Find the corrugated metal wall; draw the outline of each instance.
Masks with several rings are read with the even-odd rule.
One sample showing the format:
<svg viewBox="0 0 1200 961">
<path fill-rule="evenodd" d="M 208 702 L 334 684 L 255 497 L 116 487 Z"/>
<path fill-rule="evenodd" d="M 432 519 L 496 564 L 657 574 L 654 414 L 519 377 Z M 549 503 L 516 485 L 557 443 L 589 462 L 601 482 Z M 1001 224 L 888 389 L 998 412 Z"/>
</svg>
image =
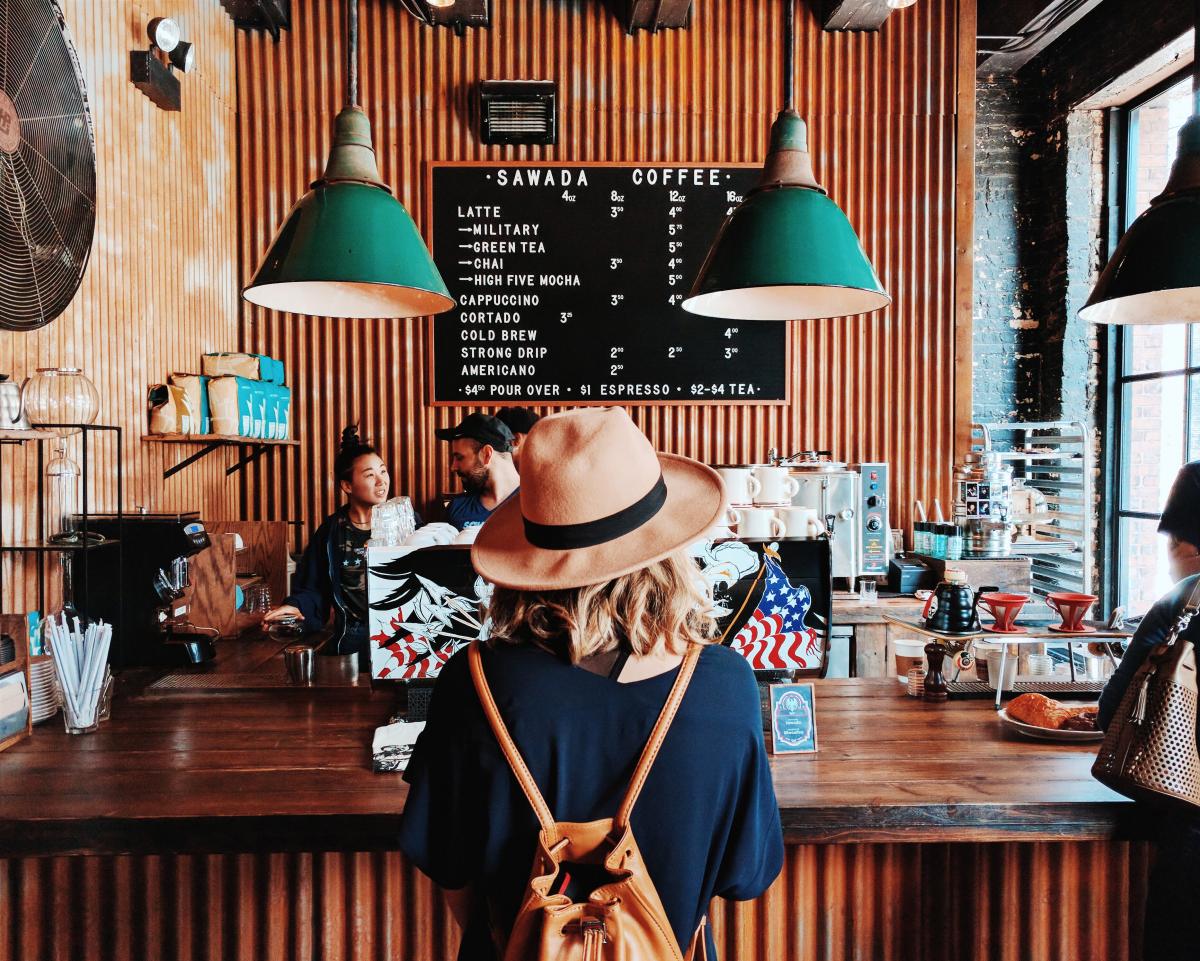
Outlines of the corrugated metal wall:
<svg viewBox="0 0 1200 961">
<path fill-rule="evenodd" d="M 235 348 L 238 334 L 235 83 L 234 32 L 231 20 L 214 0 L 176 0 L 168 11 L 133 0 L 59 0 L 85 76 L 96 140 L 98 205 L 94 246 L 82 287 L 65 314 L 33 334 L 0 331 L 0 371 L 23 377 L 46 365 L 82 367 L 100 390 L 99 422 L 124 427 L 125 507 L 140 504 L 156 509 L 196 508 L 210 517 L 234 517 L 238 504 L 235 482 L 226 480 L 215 456 L 163 484 L 164 457 L 172 464 L 180 451 L 143 443 L 146 386 L 174 370 L 197 371 L 202 351 Z M 144 28 L 152 17 L 166 13 L 179 20 L 184 37 L 196 44 L 198 67 L 182 79 L 182 112 L 162 112 L 129 82 L 129 51 L 149 46 Z M 0 450 L 4 496 L 0 507 L 7 542 L 36 539 L 36 459 L 33 445 Z M 3 554 L 4 593 L 0 610 L 19 611 L 34 608 L 32 568 Z M 94 478 L 94 508 L 114 509 L 116 493 L 113 445 L 106 441 Z M 78 436 L 68 443 L 77 462 L 81 460 Z"/>
<path fill-rule="evenodd" d="M 818 177 L 849 214 L 895 303 L 873 317 L 795 324 L 790 406 L 653 406 L 632 408 L 633 415 L 660 448 L 715 462 L 760 461 L 768 449 L 829 448 L 844 460 L 888 459 L 894 464 L 892 497 L 905 522 L 912 497 L 947 496 L 954 445 L 956 116 L 960 5 L 969 17 L 974 0 L 926 0 L 891 17 L 880 33 L 825 33 L 813 2 L 798 5 L 797 105 L 808 121 Z M 628 36 L 603 4 L 589 0 L 496 0 L 492 28 L 457 37 L 449 30 L 423 27 L 390 0 L 361 0 L 362 101 L 372 120 L 381 171 L 426 232 L 425 170 L 430 161 L 493 160 L 759 162 L 780 100 L 782 1 L 697 0 L 690 29 Z M 244 305 L 244 346 L 286 358 L 297 399 L 296 423 L 304 448 L 296 458 L 269 461 L 249 473 L 243 489 L 248 515 L 318 521 L 335 503 L 330 470 L 340 426 L 358 420 L 381 442 L 395 489 L 427 503 L 451 483 L 433 428 L 456 420 L 466 409 L 428 407 L 429 321 L 345 321 L 277 315 Z M 322 0 L 293 0 L 293 29 L 277 44 L 264 35 L 237 35 L 242 279 L 249 277 L 285 214 L 323 167 L 334 117 L 343 97 L 341 5 Z M 548 78 L 559 81 L 561 140 L 556 147 L 485 147 L 478 142 L 473 97 L 480 79 Z M 964 198 L 972 196 L 970 170 L 959 171 Z"/>
<path fill-rule="evenodd" d="M 790 845 L 783 874 L 763 898 L 751 903 L 715 902 L 712 917 L 721 961 L 1068 961 L 1123 961 L 1140 957 L 1141 916 L 1148 862 L 1146 843 Z M 333 853 L 132 857 L 65 857 L 0 861 L 0 961 L 450 961 L 456 954 L 457 932 L 436 889 L 397 854 Z"/>
</svg>

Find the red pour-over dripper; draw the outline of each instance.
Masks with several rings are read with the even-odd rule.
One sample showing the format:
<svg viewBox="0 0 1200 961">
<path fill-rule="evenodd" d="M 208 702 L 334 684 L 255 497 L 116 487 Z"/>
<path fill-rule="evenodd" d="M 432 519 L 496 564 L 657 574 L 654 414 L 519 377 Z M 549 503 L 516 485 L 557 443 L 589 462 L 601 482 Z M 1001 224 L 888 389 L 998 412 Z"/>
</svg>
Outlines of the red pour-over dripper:
<svg viewBox="0 0 1200 961">
<path fill-rule="evenodd" d="M 988 629 L 997 633 L 1023 633 L 1020 628 L 1015 627 L 1016 618 L 1025 604 L 1029 599 L 1028 595 L 1002 592 L 990 592 L 980 595 L 980 602 L 993 616 L 994 622 Z"/>
<path fill-rule="evenodd" d="M 1069 592 L 1055 592 L 1047 595 L 1046 603 L 1062 617 L 1062 624 L 1051 628 L 1066 633 L 1090 633 L 1095 630 L 1087 627 L 1082 623 L 1086 614 L 1099 598 L 1094 595 Z"/>
</svg>

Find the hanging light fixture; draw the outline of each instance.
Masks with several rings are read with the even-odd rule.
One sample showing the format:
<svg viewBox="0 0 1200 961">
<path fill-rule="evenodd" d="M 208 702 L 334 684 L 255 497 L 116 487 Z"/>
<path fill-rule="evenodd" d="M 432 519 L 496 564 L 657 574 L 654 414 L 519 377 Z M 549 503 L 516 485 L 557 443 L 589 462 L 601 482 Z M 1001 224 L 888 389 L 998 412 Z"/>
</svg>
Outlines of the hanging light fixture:
<svg viewBox="0 0 1200 961">
<path fill-rule="evenodd" d="M 723 319 L 784 320 L 837 317 L 874 311 L 891 303 L 845 214 L 816 181 L 808 148 L 806 124 L 793 107 L 793 29 L 795 0 L 786 0 L 784 51 L 784 108 L 773 123 L 769 153 L 759 182 L 723 223 L 682 307 L 690 312 Z"/>
<path fill-rule="evenodd" d="M 1135 219 L 1118 244 L 1079 316 L 1084 320 L 1103 324 L 1142 325 L 1200 322 L 1200 0 L 1196 4 L 1196 34 L 1193 73 L 1193 114 L 1180 129 L 1177 155 L 1164 191 L 1151 201 L 1149 207 Z"/>
<path fill-rule="evenodd" d="M 358 105 L 357 66 L 358 24 L 357 0 L 346 0 L 348 36 L 346 105 L 336 117 L 334 140 L 324 173 L 292 209 L 243 295 L 251 303 L 287 312 L 329 317 L 396 318 L 437 314 L 455 305 L 410 215 L 379 177 L 369 119 Z"/>
</svg>

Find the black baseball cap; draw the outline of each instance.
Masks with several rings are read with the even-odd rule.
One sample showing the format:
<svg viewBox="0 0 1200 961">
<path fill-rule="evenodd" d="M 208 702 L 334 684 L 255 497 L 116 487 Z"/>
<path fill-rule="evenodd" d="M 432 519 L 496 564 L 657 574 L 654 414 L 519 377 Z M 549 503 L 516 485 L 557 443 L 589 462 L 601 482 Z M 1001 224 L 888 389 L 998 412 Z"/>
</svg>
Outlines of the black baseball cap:
<svg viewBox="0 0 1200 961">
<path fill-rule="evenodd" d="M 435 434 L 440 440 L 451 441 L 466 438 L 472 439 L 481 444 L 492 446 L 497 452 L 511 452 L 514 437 L 508 426 L 496 417 L 479 413 L 473 413 L 464 418 L 456 427 L 435 429 Z"/>
<path fill-rule="evenodd" d="M 525 407 L 502 407 L 495 415 L 498 419 L 508 426 L 513 433 L 527 434 L 540 419 L 539 415 Z"/>
<path fill-rule="evenodd" d="M 1163 533 L 1168 533 L 1200 549 L 1200 461 L 1194 461 L 1183 466 L 1177 475 L 1163 510 L 1158 530 Z"/>
</svg>

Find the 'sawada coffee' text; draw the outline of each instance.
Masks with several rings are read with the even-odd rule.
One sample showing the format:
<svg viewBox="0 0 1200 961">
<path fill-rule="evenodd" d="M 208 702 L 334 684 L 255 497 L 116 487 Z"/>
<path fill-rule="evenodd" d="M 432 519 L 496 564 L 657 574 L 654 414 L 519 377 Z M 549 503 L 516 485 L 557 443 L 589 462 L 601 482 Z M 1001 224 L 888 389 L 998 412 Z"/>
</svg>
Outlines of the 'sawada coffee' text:
<svg viewBox="0 0 1200 961">
<path fill-rule="evenodd" d="M 513 187 L 582 188 L 590 186 L 587 169 L 564 167 L 519 167 L 515 168 L 502 168 L 496 171 L 496 184 L 501 187 Z M 629 171 L 632 184 L 636 186 L 721 186 L 721 170 L 715 167 L 637 167 Z"/>
</svg>

